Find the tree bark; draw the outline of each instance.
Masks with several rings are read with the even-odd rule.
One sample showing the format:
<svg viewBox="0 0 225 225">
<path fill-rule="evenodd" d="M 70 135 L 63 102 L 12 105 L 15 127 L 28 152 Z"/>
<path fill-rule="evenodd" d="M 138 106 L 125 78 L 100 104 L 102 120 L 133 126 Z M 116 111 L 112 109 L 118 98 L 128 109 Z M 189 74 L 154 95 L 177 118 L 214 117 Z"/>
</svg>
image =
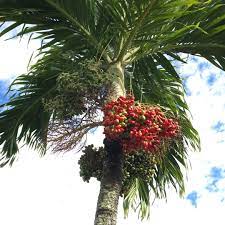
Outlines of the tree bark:
<svg viewBox="0 0 225 225">
<path fill-rule="evenodd" d="M 114 78 L 113 82 L 112 83 L 110 91 L 109 89 L 108 97 L 108 101 L 115 100 L 120 96 L 125 96 L 126 94 L 125 88 L 124 85 L 124 69 L 120 63 L 115 64 L 111 65 L 108 71 Z"/>
<path fill-rule="evenodd" d="M 110 142 L 105 139 L 104 143 L 106 152 L 106 159 L 103 166 L 103 176 L 101 182 L 100 192 L 99 194 L 96 213 L 95 220 L 95 225 L 116 225 L 117 217 L 117 212 L 118 204 L 122 183 L 122 149 L 119 143 L 115 142 Z"/>
<path fill-rule="evenodd" d="M 106 140 L 105 138 L 104 142 L 106 153 L 106 158 L 103 164 L 103 172 L 98 200 L 96 212 L 94 225 L 116 225 L 117 218 L 117 214 L 119 198 L 122 185 L 122 179 L 123 157 L 122 148 L 119 142 Z M 113 75 L 115 79 L 112 84 L 111 90 L 109 92 L 108 101 L 115 100 L 120 96 L 125 96 L 124 79 L 124 72 L 122 67 L 120 63 L 116 63 L 118 64 L 111 65 L 108 71 Z"/>
</svg>

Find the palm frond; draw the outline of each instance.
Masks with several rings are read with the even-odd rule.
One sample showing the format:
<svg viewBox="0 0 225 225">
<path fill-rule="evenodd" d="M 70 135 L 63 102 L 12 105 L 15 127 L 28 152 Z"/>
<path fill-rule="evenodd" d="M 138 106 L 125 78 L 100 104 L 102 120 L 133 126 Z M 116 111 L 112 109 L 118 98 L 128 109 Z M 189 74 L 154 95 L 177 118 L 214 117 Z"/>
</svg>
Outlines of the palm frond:
<svg viewBox="0 0 225 225">
<path fill-rule="evenodd" d="M 131 208 L 135 211 L 138 210 L 139 212 L 140 219 L 149 218 L 150 214 L 150 205 L 149 190 L 148 185 L 145 181 L 141 180 L 143 179 L 135 178 L 131 184 L 130 188 L 129 188 L 128 192 L 124 197 L 123 205 L 125 217 L 127 217 L 129 212 L 130 207 Z"/>
<path fill-rule="evenodd" d="M 92 128 L 101 125 L 93 121 L 93 123 L 89 123 L 81 117 L 80 120 L 87 123 L 85 125 L 78 123 L 78 116 L 73 121 L 66 121 L 67 125 L 63 124 L 59 120 L 58 127 L 53 126 L 56 115 L 58 112 L 53 108 L 46 108 L 46 100 L 51 96 L 58 94 L 57 78 L 62 74 L 71 74 L 76 73 L 80 62 L 84 60 L 93 59 L 96 53 L 94 50 L 83 50 L 81 46 L 72 50 L 66 50 L 61 45 L 52 47 L 47 50 L 40 53 L 39 55 L 40 59 L 35 64 L 30 67 L 29 73 L 20 76 L 14 80 L 9 89 L 9 92 L 14 93 L 8 102 L 1 106 L 0 107 L 4 110 L 0 110 L 0 145 L 3 145 L 2 152 L 2 165 L 13 161 L 19 150 L 17 146 L 18 142 L 23 141 L 30 146 L 40 151 L 41 154 L 45 154 L 46 150 L 47 134 L 50 127 L 54 127 L 55 131 L 54 135 L 51 137 L 57 138 L 58 128 L 63 129 L 67 127 L 66 134 L 69 133 L 69 127 L 71 128 L 70 133 L 74 139 L 75 128 L 75 124 L 82 126 L 76 129 L 78 137 L 78 139 L 85 134 Z M 73 102 L 73 107 L 76 107 L 78 103 Z M 90 106 L 85 114 L 89 115 Z M 73 140 L 73 147 L 75 144 L 75 140 Z M 105 66 L 107 67 L 107 62 L 105 62 Z M 67 136 L 67 141 L 69 140 Z M 69 146 L 67 142 L 67 147 Z"/>
<path fill-rule="evenodd" d="M 41 154 L 45 154 L 46 150 L 46 146 L 48 126 L 51 114 L 53 113 L 45 111 L 42 100 L 47 95 L 54 91 L 56 87 L 56 80 L 58 75 L 63 71 L 73 70 L 73 66 L 72 61 L 65 57 L 61 53 L 57 47 L 48 51 L 36 64 L 32 66 L 29 73 L 18 77 L 13 82 L 10 87 L 9 92 L 14 93 L 9 101 L 0 107 L 4 109 L 0 114 L 0 145 L 3 145 L 2 152 L 3 157 L 1 161 L 3 165 L 13 162 L 19 150 L 17 144 L 19 142 L 23 140 L 29 145 L 40 151 Z"/>
<path fill-rule="evenodd" d="M 168 109 L 173 112 L 174 116 L 179 119 L 183 134 L 190 144 L 194 149 L 199 149 L 199 140 L 197 132 L 191 125 L 189 108 L 185 100 L 185 94 L 183 86 L 181 79 L 174 68 L 171 63 L 167 58 L 160 54 L 154 54 L 154 55 L 143 58 L 134 63 L 132 68 L 128 68 L 130 73 L 127 77 L 127 84 L 129 84 L 129 76 L 133 76 L 133 83 L 132 87 L 135 95 L 137 99 L 142 99 L 142 101 L 148 103 L 153 104 L 158 104 L 166 109 Z M 126 88 L 129 90 L 129 87 Z"/>
<path fill-rule="evenodd" d="M 111 0 L 95 1 L 91 0 L 79 1 L 66 0 L 24 1 L 20 0 L 14 1 L 0 1 L 0 21 L 8 21 L 15 22 L 2 31 L 2 35 L 21 25 L 25 24 L 21 31 L 16 35 L 21 35 L 29 33 L 34 33 L 39 34 L 38 37 L 43 39 L 45 44 L 43 47 L 49 47 L 63 40 L 72 43 L 73 38 L 77 41 L 82 39 L 84 44 L 96 49 L 108 62 L 115 61 L 122 61 L 127 64 L 142 57 L 156 53 L 167 54 L 185 53 L 202 56 L 220 68 L 224 70 L 224 52 L 225 44 L 224 40 L 225 20 L 224 16 L 225 8 L 225 4 L 218 0 L 213 1 L 189 0 L 184 1 L 170 0 L 150 1 L 123 0 L 119 1 Z"/>
<path fill-rule="evenodd" d="M 26 85 L 17 90 L 19 91 L 18 95 L 2 106 L 1 107 L 7 108 L 0 113 L 0 145 L 3 145 L 2 152 L 3 157 L 2 160 L 4 160 L 2 165 L 13 162 L 15 157 L 19 150 L 16 142 L 23 140 L 32 147 L 40 149 L 43 155 L 45 151 L 46 139 L 48 123 L 50 116 L 47 112 L 45 112 L 41 102 L 44 95 L 49 92 L 48 86 L 44 86 L 40 81 L 39 86 L 36 86 L 36 81 L 34 87 L 31 81 L 28 76 L 21 76 L 16 79 L 15 84 L 22 85 L 20 84 Z"/>
<path fill-rule="evenodd" d="M 183 173 L 185 169 L 187 169 L 189 164 L 187 152 L 187 148 L 195 150 L 200 150 L 200 141 L 198 133 L 192 125 L 189 109 L 185 99 L 184 89 L 180 77 L 172 65 L 170 60 L 160 53 L 159 53 L 139 59 L 131 66 L 127 66 L 126 80 L 127 90 L 133 91 L 136 98 L 145 103 L 154 105 L 158 105 L 166 110 L 169 115 L 176 118 L 179 122 L 181 131 L 181 135 L 178 139 L 173 141 L 166 150 L 164 155 L 156 166 L 156 172 L 150 184 L 142 183 L 141 188 L 137 188 L 137 184 L 134 182 L 124 199 L 124 205 L 125 215 L 129 210 L 129 208 L 136 204 L 136 198 L 143 198 L 139 195 L 145 193 L 147 197 L 153 192 L 156 198 L 166 198 L 168 187 L 173 187 L 181 196 L 184 192 L 184 180 Z M 149 208 L 151 204 L 149 199 L 145 198 L 141 201 L 144 205 L 139 204 L 138 208 L 142 218 L 148 217 Z M 142 193 L 137 191 L 142 190 Z"/>
<path fill-rule="evenodd" d="M 184 178 L 183 174 L 184 170 L 188 168 L 189 163 L 188 158 L 187 149 L 184 144 L 184 140 L 182 139 L 177 139 L 172 142 L 164 157 L 162 159 L 157 165 L 156 168 L 156 173 L 152 180 L 150 184 L 151 189 L 154 193 L 157 198 L 167 198 L 167 191 L 169 187 L 173 187 L 180 195 L 181 196 L 184 194 L 185 190 L 184 182 Z"/>
<path fill-rule="evenodd" d="M 139 58 L 157 53 L 167 54 L 185 53 L 200 56 L 205 58 L 219 68 L 224 70 L 224 54 L 225 44 L 224 40 L 225 24 L 224 11 L 225 13 L 225 4 L 220 1 L 158 1 L 158 2 L 146 18 L 133 40 L 132 48 L 137 50 L 126 54 L 125 59 L 129 62 Z"/>
<path fill-rule="evenodd" d="M 76 5 L 73 0 L 66 0 L 62 1 L 52 0 L 30 1 L 17 0 L 15 1 L 0 1 L 0 22 L 13 22 L 9 25 L 0 33 L 1 36 L 16 28 L 17 28 L 15 36 L 22 36 L 26 34 L 35 34 L 33 38 L 40 38 L 42 41 L 42 45 L 39 49 L 44 49 L 59 44 L 66 44 L 67 48 L 73 49 L 76 45 L 76 49 L 79 46 L 94 49 L 100 53 L 106 60 L 111 61 L 106 49 L 107 46 L 102 45 L 102 34 L 95 30 L 98 26 L 106 27 L 108 21 L 103 19 L 106 17 L 100 17 L 98 11 L 99 7 L 95 1 L 76 1 Z"/>
<path fill-rule="evenodd" d="M 173 141 L 168 148 L 162 158 L 158 162 L 155 167 L 155 173 L 149 184 L 139 178 L 134 179 L 132 183 L 124 197 L 123 205 L 125 217 L 128 215 L 130 208 L 138 212 L 142 220 L 150 217 L 150 208 L 152 204 L 150 197 L 151 195 L 154 199 L 157 198 L 167 198 L 167 193 L 172 186 L 182 197 L 185 191 L 184 178 L 183 172 L 189 167 L 189 163 L 188 158 L 187 149 L 184 144 L 184 140 L 181 138 L 178 139 Z"/>
</svg>

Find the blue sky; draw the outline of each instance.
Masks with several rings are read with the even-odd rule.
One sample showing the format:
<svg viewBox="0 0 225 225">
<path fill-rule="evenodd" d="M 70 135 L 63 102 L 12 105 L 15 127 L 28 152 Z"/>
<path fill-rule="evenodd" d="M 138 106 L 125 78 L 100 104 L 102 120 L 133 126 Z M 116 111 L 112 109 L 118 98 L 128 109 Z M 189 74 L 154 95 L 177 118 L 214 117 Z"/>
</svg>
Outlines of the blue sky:
<svg viewBox="0 0 225 225">
<path fill-rule="evenodd" d="M 193 168 L 187 172 L 188 178 L 186 185 L 186 194 L 183 199 L 179 199 L 177 195 L 171 190 L 168 201 L 156 201 L 152 207 L 151 224 L 156 225 L 160 225 L 171 222 L 175 225 L 180 224 L 180 219 L 174 220 L 173 215 L 175 210 L 182 220 L 184 225 L 194 223 L 201 222 L 202 217 L 206 218 L 204 224 L 216 223 L 217 225 L 224 224 L 223 212 L 225 211 L 225 131 L 225 73 L 211 65 L 208 62 L 197 57 L 195 58 L 190 57 L 188 64 L 178 67 L 178 71 L 182 76 L 187 94 L 187 101 L 191 110 L 195 127 L 199 130 L 202 142 L 202 151 L 199 153 L 190 153 L 190 160 Z M 61 155 L 54 155 L 50 154 L 45 157 L 40 159 L 38 155 L 24 147 L 21 151 L 21 155 L 19 159 L 11 169 L 7 168 L 0 169 L 0 178 L 1 182 L 0 193 L 4 193 L 1 199 L 0 211 L 5 225 L 24 224 L 22 225 L 34 224 L 64 224 L 71 225 L 76 223 L 78 217 L 86 221 L 84 224 L 90 224 L 93 219 L 96 202 L 99 186 L 97 182 L 93 180 L 89 184 L 83 183 L 79 176 L 79 170 L 77 164 L 79 156 L 72 153 Z M 17 40 L 11 40 L 4 43 L 0 38 L 0 104 L 6 100 L 4 94 L 9 84 L 16 75 L 25 72 L 30 56 L 38 46 L 38 42 L 31 42 L 28 48 L 26 38 L 20 42 Z M 130 225 L 145 224 L 149 224 L 149 222 L 143 222 L 137 221 L 137 216 L 132 214 L 127 220 L 123 220 L 121 207 L 119 220 L 121 225 L 130 224 Z M 101 145 L 102 131 L 100 130 L 90 135 L 88 141 L 97 145 Z M 212 216 L 208 213 L 213 207 L 219 210 L 211 212 Z M 15 214 L 15 222 L 10 214 Z M 12 188 L 16 186 L 17 192 Z M 87 218 L 87 213 L 91 215 Z"/>
<path fill-rule="evenodd" d="M 198 194 L 198 192 L 194 191 L 190 192 L 192 193 L 187 194 L 187 195 L 186 199 L 189 200 L 190 200 L 191 204 L 195 207 L 197 207 L 197 201 L 199 197 Z"/>
<path fill-rule="evenodd" d="M 199 163 L 205 163 L 204 173 L 202 170 L 202 175 L 198 181 L 201 185 L 187 193 L 186 199 L 190 202 L 193 207 L 198 208 L 198 204 L 203 199 L 210 195 L 210 198 L 214 198 L 219 205 L 216 207 L 221 207 L 220 203 L 224 203 L 225 191 L 224 187 L 225 181 L 225 166 L 224 162 L 225 156 L 223 149 L 225 150 L 224 140 L 225 134 L 225 104 L 224 98 L 225 88 L 225 73 L 219 70 L 206 61 L 196 57 L 189 60 L 190 64 L 179 69 L 183 75 L 184 82 L 188 97 L 187 98 L 194 118 L 194 122 L 198 124 L 200 135 L 202 139 L 202 154 L 206 155 L 204 159 L 199 158 Z"/>
<path fill-rule="evenodd" d="M 5 95 L 6 91 L 7 93 L 7 89 L 8 83 L 7 85 L 6 81 L 4 81 L 0 80 L 0 104 L 3 104 L 7 99 Z"/>
<path fill-rule="evenodd" d="M 225 128 L 225 123 L 221 121 L 217 121 L 216 124 L 213 125 L 212 128 L 213 129 L 217 132 L 224 132 Z"/>
<path fill-rule="evenodd" d="M 222 180 L 225 179 L 225 169 L 220 167 L 212 167 L 210 171 L 210 174 L 206 177 L 208 177 L 208 182 L 206 188 L 209 192 L 224 192 L 225 189 L 222 189 L 218 187 L 218 183 Z M 225 197 L 224 195 L 222 198 Z"/>
</svg>

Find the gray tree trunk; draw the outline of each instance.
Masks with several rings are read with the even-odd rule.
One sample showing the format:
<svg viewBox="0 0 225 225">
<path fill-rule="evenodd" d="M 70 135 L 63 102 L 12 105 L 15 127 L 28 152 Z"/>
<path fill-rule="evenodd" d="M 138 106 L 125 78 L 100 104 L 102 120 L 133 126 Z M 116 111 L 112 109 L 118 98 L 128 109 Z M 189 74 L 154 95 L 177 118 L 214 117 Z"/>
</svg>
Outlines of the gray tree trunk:
<svg viewBox="0 0 225 225">
<path fill-rule="evenodd" d="M 103 166 L 103 176 L 101 182 L 100 192 L 99 194 L 96 213 L 95 220 L 95 225 L 116 225 L 117 217 L 117 212 L 118 204 L 122 183 L 122 150 L 120 144 L 116 142 L 110 142 L 105 139 L 105 149 L 107 153 L 106 159 Z"/>
<path fill-rule="evenodd" d="M 107 154 L 106 159 L 103 165 L 103 172 L 97 206 L 94 225 L 116 225 L 117 218 L 117 214 L 119 198 L 122 185 L 122 177 L 123 159 L 122 148 L 118 142 L 113 141 L 109 141 L 106 139 L 104 140 L 105 148 Z M 125 96 L 124 79 L 124 71 L 120 63 L 118 63 L 111 66 L 108 71 L 109 72 L 114 75 L 115 79 L 109 92 L 108 101 L 115 100 L 120 96 Z"/>
</svg>

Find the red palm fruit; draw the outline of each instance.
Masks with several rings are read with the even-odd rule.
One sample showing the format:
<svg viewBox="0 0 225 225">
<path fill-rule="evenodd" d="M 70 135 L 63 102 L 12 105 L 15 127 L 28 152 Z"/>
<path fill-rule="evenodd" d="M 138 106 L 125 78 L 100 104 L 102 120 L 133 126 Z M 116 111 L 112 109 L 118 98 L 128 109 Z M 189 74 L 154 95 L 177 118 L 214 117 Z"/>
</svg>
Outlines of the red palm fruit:
<svg viewBox="0 0 225 225">
<path fill-rule="evenodd" d="M 134 112 L 130 112 L 129 115 L 129 116 L 133 117 L 136 117 L 136 114 Z"/>
<path fill-rule="evenodd" d="M 144 142 L 142 143 L 145 150 L 146 149 L 148 148 L 148 142 Z"/>
<path fill-rule="evenodd" d="M 109 116 L 114 116 L 114 113 L 111 111 L 110 111 L 106 114 Z"/>
<path fill-rule="evenodd" d="M 117 126 L 114 128 L 119 129 L 122 127 L 119 123 L 119 125 L 115 125 Z"/>
<path fill-rule="evenodd" d="M 144 122 L 148 125 L 151 126 L 152 125 L 152 121 L 148 119 Z"/>
<path fill-rule="evenodd" d="M 130 124 L 134 124 L 137 123 L 133 120 L 129 119 L 128 122 Z"/>
<path fill-rule="evenodd" d="M 135 121 L 134 126 L 138 129 L 140 129 L 141 124 L 140 123 Z"/>
<path fill-rule="evenodd" d="M 115 118 L 119 120 L 120 116 L 121 115 L 116 114 L 118 115 L 115 115 Z"/>
<path fill-rule="evenodd" d="M 139 104 L 134 104 L 134 98 L 128 95 L 127 98 L 123 97 L 119 97 L 118 100 L 108 104 L 108 106 L 104 108 L 104 113 L 105 115 L 103 123 L 105 127 L 104 132 L 108 138 L 121 141 L 124 151 L 132 151 L 141 149 L 145 149 L 147 151 L 153 151 L 159 145 L 161 140 L 165 138 L 171 138 L 177 135 L 179 129 L 178 123 L 171 119 L 166 118 L 164 114 L 159 107 L 144 107 Z M 130 124 L 133 126 L 126 126 Z"/>
<path fill-rule="evenodd" d="M 144 134 L 148 134 L 149 130 L 148 128 L 144 128 L 143 131 Z"/>
<path fill-rule="evenodd" d="M 153 136 L 147 136 L 147 140 L 150 141 L 153 139 Z"/>
<path fill-rule="evenodd" d="M 120 122 L 124 121 L 126 117 L 122 116 L 121 116 L 118 118 Z"/>
</svg>

